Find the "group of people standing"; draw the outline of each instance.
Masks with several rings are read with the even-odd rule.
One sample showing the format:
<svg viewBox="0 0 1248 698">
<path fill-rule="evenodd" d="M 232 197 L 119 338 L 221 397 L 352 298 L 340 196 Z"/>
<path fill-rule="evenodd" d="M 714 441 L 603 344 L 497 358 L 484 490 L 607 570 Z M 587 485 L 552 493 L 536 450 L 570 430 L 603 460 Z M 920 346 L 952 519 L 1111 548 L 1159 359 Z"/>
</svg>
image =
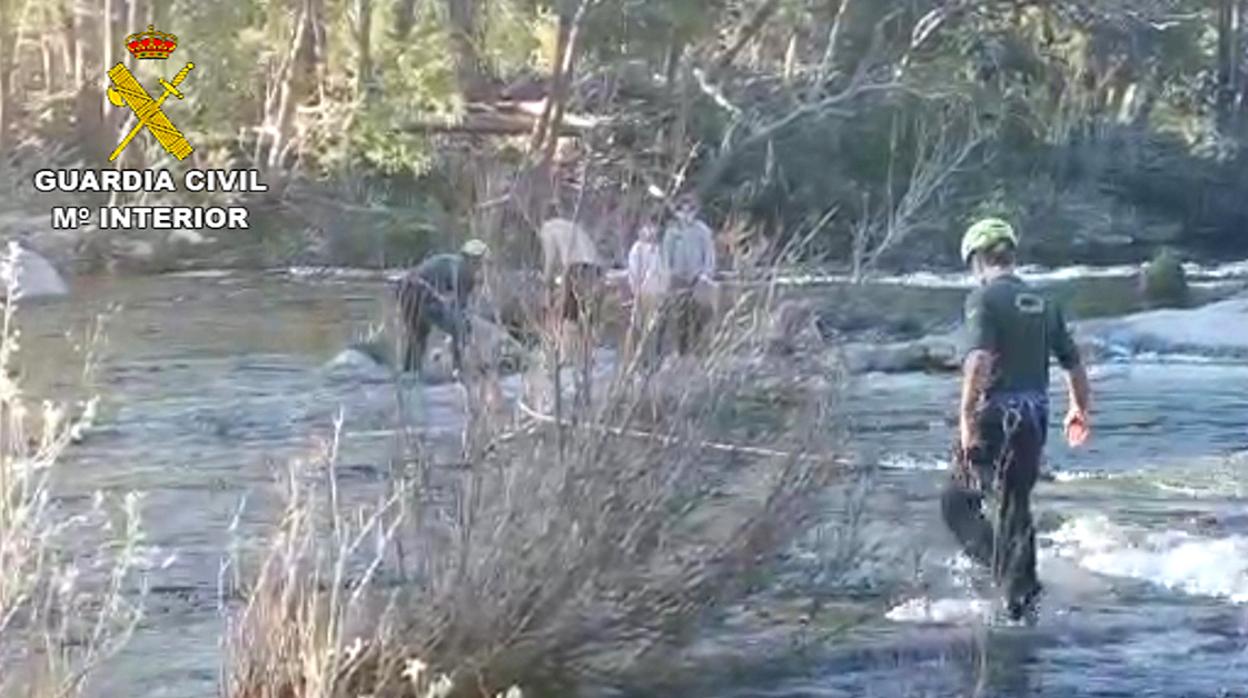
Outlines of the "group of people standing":
<svg viewBox="0 0 1248 698">
<path fill-rule="evenodd" d="M 1089 437 L 1090 386 L 1088 376 L 1060 306 L 1021 279 L 1014 270 L 1019 239 L 1010 223 L 992 217 L 975 223 L 963 236 L 961 258 L 980 284 L 968 297 L 965 311 L 966 339 L 955 468 L 940 501 L 943 519 L 968 556 L 991 570 L 1012 620 L 1033 619 L 1043 588 L 1036 575 L 1035 535 L 1030 498 L 1038 476 L 1049 425 L 1049 363 L 1054 357 L 1067 375 L 1069 409 L 1063 424 L 1071 447 L 1081 446 Z M 642 224 L 627 260 L 627 291 L 632 302 L 629 353 L 645 361 L 670 342 L 681 354 L 695 351 L 713 311 L 707 297 L 717 265 L 711 229 L 700 220 L 697 198 L 687 195 L 678 199 L 671 219 L 662 230 L 654 220 Z M 430 329 L 438 326 L 450 335 L 456 370 L 462 369 L 462 344 L 468 331 L 467 304 L 489 247 L 472 239 L 456 254 L 436 255 L 426 260 L 401 281 L 397 294 L 407 333 L 404 369 L 419 371 Z M 586 362 L 594 345 L 594 328 L 605 287 L 606 268 L 590 236 L 575 221 L 553 216 L 540 227 L 548 294 L 546 312 L 560 330 L 572 323 Z M 996 500 L 995 516 L 985 516 L 985 501 Z"/>
<path fill-rule="evenodd" d="M 683 355 L 698 351 L 712 318 L 717 259 L 713 231 L 700 217 L 700 203 L 693 193 L 679 196 L 665 225 L 652 218 L 639 225 L 637 238 L 627 257 L 625 307 L 630 308 L 629 334 L 624 348 L 628 356 L 651 364 L 671 349 Z M 573 219 L 562 217 L 554 206 L 537 232 L 543 254 L 543 278 L 546 290 L 544 310 L 550 328 L 562 348 L 569 338 L 573 348 L 566 353 L 588 361 L 596 341 L 596 330 L 608 284 L 607 264 L 586 228 Z M 429 335 L 435 327 L 449 335 L 455 373 L 463 371 L 463 349 L 471 328 L 468 306 L 490 248 L 482 241 L 473 239 L 464 244 L 458 253 L 432 255 L 400 279 L 396 293 L 404 330 L 403 371 L 421 372 Z"/>
<path fill-rule="evenodd" d="M 707 224 L 700 219 L 698 200 L 691 195 L 686 195 L 677 201 L 673 218 L 660 234 L 659 226 L 650 220 L 640 227 L 638 237 L 629 252 L 627 266 L 627 287 L 632 303 L 628 350 L 635 358 L 638 352 L 644 352 L 643 360 L 651 361 L 673 347 L 681 356 L 697 351 L 714 311 L 713 295 L 715 287 L 716 253 L 713 233 Z"/>
</svg>

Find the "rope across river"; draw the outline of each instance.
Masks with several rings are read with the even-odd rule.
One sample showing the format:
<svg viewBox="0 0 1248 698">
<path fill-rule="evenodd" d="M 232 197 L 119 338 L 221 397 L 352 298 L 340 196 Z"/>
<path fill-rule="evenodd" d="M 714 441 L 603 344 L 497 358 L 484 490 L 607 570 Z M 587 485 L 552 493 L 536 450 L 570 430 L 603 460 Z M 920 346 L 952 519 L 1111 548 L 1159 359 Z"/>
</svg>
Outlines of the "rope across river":
<svg viewBox="0 0 1248 698">
<path fill-rule="evenodd" d="M 580 424 L 539 411 L 526 403 L 523 398 L 517 398 L 516 403 L 521 413 L 535 421 L 570 428 L 578 428 L 621 437 L 658 442 L 668 446 L 680 446 L 689 444 L 685 440 L 644 430 L 596 424 Z M 746 455 L 765 458 L 795 458 L 803 460 L 830 460 L 827 456 L 792 452 L 753 446 L 703 440 L 697 444 L 697 448 L 739 455 Z M 830 458 L 841 465 L 850 466 L 850 462 L 842 458 Z"/>
</svg>

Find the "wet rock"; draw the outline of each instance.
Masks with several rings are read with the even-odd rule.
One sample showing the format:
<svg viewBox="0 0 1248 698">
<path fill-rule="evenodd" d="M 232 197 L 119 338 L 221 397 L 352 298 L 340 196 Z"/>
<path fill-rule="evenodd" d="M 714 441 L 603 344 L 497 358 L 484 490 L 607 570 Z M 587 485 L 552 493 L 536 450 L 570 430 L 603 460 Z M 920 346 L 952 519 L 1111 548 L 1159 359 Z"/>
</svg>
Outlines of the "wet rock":
<svg viewBox="0 0 1248 698">
<path fill-rule="evenodd" d="M 19 244 L 19 251 L 15 268 L 17 287 L 22 298 L 66 296 L 69 291 L 68 286 L 56 268 L 43 256 Z"/>
<path fill-rule="evenodd" d="M 502 372 L 518 371 L 524 355 L 522 348 L 509 334 L 505 328 L 478 317 L 473 317 L 472 339 L 465 349 L 463 360 L 467 371 L 498 370 Z M 325 365 L 328 370 L 350 374 L 362 372 L 371 376 L 381 369 L 390 370 L 399 367 L 396 342 L 389 335 L 379 334 L 352 344 Z M 449 336 L 437 331 L 431 338 L 423 363 L 422 378 L 427 383 L 443 383 L 453 380 L 453 362 Z"/>
<path fill-rule="evenodd" d="M 155 258 L 156 248 L 154 244 L 145 240 L 131 239 L 114 239 L 113 244 L 114 254 L 128 261 L 143 263 L 151 262 Z"/>
<path fill-rule="evenodd" d="M 957 371 L 960 367 L 959 339 L 955 333 L 927 337 L 916 340 L 881 344 L 849 344 L 844 347 L 845 362 L 851 373 L 868 373 L 872 372 L 895 373 L 917 371 Z"/>
<path fill-rule="evenodd" d="M 1139 281 L 1140 292 L 1145 302 L 1152 307 L 1158 308 L 1173 307 L 1185 307 L 1189 304 L 1190 294 L 1185 271 L 1178 256 L 1169 250 L 1163 250 L 1145 266 L 1141 273 Z"/>
<path fill-rule="evenodd" d="M 327 363 L 327 367 L 331 369 L 341 368 L 346 369 L 367 369 L 385 367 L 386 363 L 382 361 L 375 355 L 364 349 L 353 346 L 342 351 Z"/>
<path fill-rule="evenodd" d="M 1155 310 L 1118 318 L 1088 321 L 1080 324 L 1079 333 L 1085 342 L 1098 346 L 1101 353 L 1125 355 L 1144 353 L 1171 354 L 1187 354 L 1197 356 L 1231 358 L 1248 358 L 1248 294 L 1198 308 Z"/>
<path fill-rule="evenodd" d="M 199 231 L 187 229 L 178 229 L 170 232 L 166 239 L 167 244 L 175 247 L 180 245 L 191 246 L 199 246 L 209 243 L 211 240 L 203 235 Z"/>
</svg>

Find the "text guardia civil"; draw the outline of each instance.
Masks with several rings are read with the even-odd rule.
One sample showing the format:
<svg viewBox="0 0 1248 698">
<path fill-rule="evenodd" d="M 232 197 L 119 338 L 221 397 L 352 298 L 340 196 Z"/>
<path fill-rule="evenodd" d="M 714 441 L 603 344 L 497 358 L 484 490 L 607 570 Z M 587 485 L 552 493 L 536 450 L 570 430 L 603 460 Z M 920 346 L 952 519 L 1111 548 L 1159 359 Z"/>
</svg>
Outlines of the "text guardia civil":
<svg viewBox="0 0 1248 698">
<path fill-rule="evenodd" d="M 211 229 L 248 229 L 248 210 L 240 206 L 106 206 L 94 210 L 89 207 L 58 207 L 52 210 L 52 228 L 57 229 L 73 229 L 94 221 L 100 229 Z M 44 169 L 35 173 L 33 181 L 36 190 L 45 193 L 57 192 L 66 193 L 166 193 L 180 191 L 172 172 L 163 169 L 135 170 Z M 181 175 L 181 190 L 189 192 L 231 193 L 252 193 L 267 192 L 269 187 L 260 181 L 258 170 L 206 170 L 192 169 Z"/>
</svg>

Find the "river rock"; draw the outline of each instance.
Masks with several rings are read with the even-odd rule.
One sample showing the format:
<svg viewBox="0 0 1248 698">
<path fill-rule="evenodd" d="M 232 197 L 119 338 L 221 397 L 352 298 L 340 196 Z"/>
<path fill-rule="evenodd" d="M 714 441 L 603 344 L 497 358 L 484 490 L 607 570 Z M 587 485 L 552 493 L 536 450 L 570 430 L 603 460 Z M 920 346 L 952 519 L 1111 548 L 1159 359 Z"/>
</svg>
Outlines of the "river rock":
<svg viewBox="0 0 1248 698">
<path fill-rule="evenodd" d="M 893 373 L 916 371 L 957 371 L 960 366 L 959 336 L 954 333 L 926 337 L 918 340 L 878 344 L 852 343 L 842 349 L 848 369 L 853 373 L 868 373 L 872 372 Z"/>
<path fill-rule="evenodd" d="M 211 240 L 198 231 L 190 229 L 178 229 L 170 232 L 167 236 L 166 240 L 167 244 L 174 246 L 182 245 L 191 246 L 198 246 L 206 244 Z"/>
<path fill-rule="evenodd" d="M 156 248 L 154 244 L 146 240 L 136 239 L 114 239 L 113 244 L 114 253 L 130 261 L 144 263 L 152 261 L 156 254 Z"/>
<path fill-rule="evenodd" d="M 386 361 L 366 347 L 353 345 L 338 354 L 324 366 L 324 372 L 332 379 L 349 383 L 363 385 L 388 382 L 393 378 L 393 371 Z"/>
<path fill-rule="evenodd" d="M 1150 311 L 1118 318 L 1087 321 L 1079 325 L 1079 333 L 1090 343 L 1099 346 L 1102 352 L 1113 354 L 1159 353 L 1164 354 L 1188 354 L 1210 357 L 1233 358 L 1248 358 L 1248 294 L 1193 309 L 1167 309 Z"/>
<path fill-rule="evenodd" d="M 58 271 L 45 257 L 15 242 L 19 251 L 15 267 L 17 287 L 21 298 L 66 296 L 69 291 L 68 286 Z M 4 279 L 5 284 L 6 288 L 8 280 Z"/>
<path fill-rule="evenodd" d="M 465 350 L 464 357 L 465 368 L 469 371 L 495 369 L 505 372 L 517 371 L 524 355 L 522 347 L 508 334 L 507 329 L 474 315 L 472 338 Z M 361 377 L 382 375 L 377 371 L 384 369 L 386 375 L 400 364 L 393 339 L 383 333 L 352 344 L 326 364 L 326 369 L 335 373 Z M 441 383 L 452 380 L 453 366 L 450 337 L 440 332 L 434 332 L 424 358 L 422 374 L 426 383 Z"/>
</svg>

